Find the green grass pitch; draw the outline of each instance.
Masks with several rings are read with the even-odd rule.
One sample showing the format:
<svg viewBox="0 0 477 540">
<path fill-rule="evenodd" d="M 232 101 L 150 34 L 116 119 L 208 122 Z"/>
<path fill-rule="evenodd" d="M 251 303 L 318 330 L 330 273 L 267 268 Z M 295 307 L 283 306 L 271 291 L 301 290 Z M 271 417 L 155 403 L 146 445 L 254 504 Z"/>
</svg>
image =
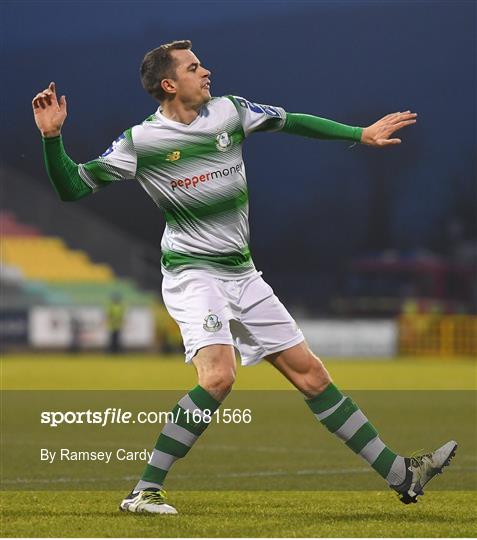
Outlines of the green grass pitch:
<svg viewBox="0 0 477 540">
<path fill-rule="evenodd" d="M 295 537 L 475 537 L 477 531 L 475 517 L 475 492 L 436 492 L 425 502 L 410 506 L 401 505 L 390 493 L 383 492 L 177 492 L 173 494 L 174 501 L 181 513 L 176 516 L 154 516 L 127 514 L 116 511 L 116 506 L 123 495 L 123 492 L 32 492 L 9 494 L 5 499 L 3 536 L 38 537 Z"/>
<path fill-rule="evenodd" d="M 409 433 L 413 443 L 419 444 L 421 419 L 432 413 L 432 403 L 426 406 L 428 391 L 440 390 L 439 396 L 449 400 L 449 410 L 436 425 L 439 432 L 435 440 L 448 433 L 462 444 L 451 466 L 426 489 L 426 495 L 415 505 L 406 506 L 356 457 L 313 422 L 304 409 L 300 417 L 301 403 L 293 401 L 291 392 L 285 392 L 294 408 L 292 418 L 299 419 L 281 449 L 274 442 L 275 421 L 270 419 L 269 433 L 242 432 L 252 440 L 238 461 L 234 451 L 244 443 L 239 431 L 232 431 L 226 445 L 220 438 L 220 430 L 209 428 L 188 457 L 177 464 L 168 481 L 169 499 L 181 513 L 177 516 L 149 516 L 120 513 L 116 508 L 143 464 L 134 464 L 127 474 L 119 470 L 106 489 L 99 491 L 83 485 L 79 491 L 69 487 L 74 485 L 74 473 L 64 484 L 45 489 L 14 482 L 24 472 L 3 470 L 2 479 L 7 479 L 1 494 L 2 519 L 0 532 L 5 537 L 339 537 L 476 537 L 477 523 L 475 516 L 477 459 L 474 440 L 475 409 L 466 407 L 476 386 L 476 363 L 468 359 L 378 361 L 369 359 L 364 361 L 333 360 L 326 363 L 339 386 L 366 401 L 370 415 L 385 439 L 400 446 Z M 4 355 L 1 374 L 3 390 L 187 390 L 195 384 L 194 369 L 184 365 L 180 357 L 159 358 L 154 356 L 127 355 L 117 358 L 100 355 L 38 355 Z M 237 390 L 290 390 L 290 385 L 266 363 L 250 368 L 238 368 Z M 379 407 L 378 393 L 359 393 L 368 390 L 400 391 L 395 394 L 405 398 L 409 389 L 412 403 L 401 402 L 406 418 L 414 411 L 416 422 L 405 426 L 393 406 Z M 289 459 L 286 450 L 294 439 L 310 432 L 310 436 Z M 201 482 L 216 473 L 224 479 L 212 481 L 201 491 L 193 490 L 194 478 Z M 256 408 L 264 411 L 267 420 L 266 392 L 253 392 L 257 397 Z M 236 471 L 243 475 L 244 490 L 236 491 L 237 479 L 229 481 Z M 325 450 L 332 453 L 332 463 L 323 463 L 318 455 Z M 358 490 L 354 487 L 361 477 L 368 487 Z M 10 441 L 7 410 L 6 442 Z M 275 392 L 268 399 L 278 399 L 282 394 Z M 146 433 L 149 446 L 155 441 Z M 299 468 L 304 475 L 293 475 Z M 18 440 L 18 452 L 23 450 Z"/>
</svg>

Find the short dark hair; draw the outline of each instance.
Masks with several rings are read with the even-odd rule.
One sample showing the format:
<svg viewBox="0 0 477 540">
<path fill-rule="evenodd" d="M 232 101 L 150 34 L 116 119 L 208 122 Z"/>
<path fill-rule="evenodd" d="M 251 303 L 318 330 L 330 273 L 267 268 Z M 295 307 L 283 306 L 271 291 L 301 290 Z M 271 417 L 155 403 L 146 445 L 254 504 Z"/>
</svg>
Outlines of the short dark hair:
<svg viewBox="0 0 477 540">
<path fill-rule="evenodd" d="M 174 41 L 170 43 L 164 44 L 146 53 L 142 61 L 140 69 L 141 82 L 145 90 L 156 99 L 162 102 L 166 97 L 166 93 L 161 86 L 162 80 L 175 77 L 175 62 L 170 51 L 177 50 L 191 49 L 192 45 L 191 40 L 182 40 L 180 41 Z"/>
</svg>

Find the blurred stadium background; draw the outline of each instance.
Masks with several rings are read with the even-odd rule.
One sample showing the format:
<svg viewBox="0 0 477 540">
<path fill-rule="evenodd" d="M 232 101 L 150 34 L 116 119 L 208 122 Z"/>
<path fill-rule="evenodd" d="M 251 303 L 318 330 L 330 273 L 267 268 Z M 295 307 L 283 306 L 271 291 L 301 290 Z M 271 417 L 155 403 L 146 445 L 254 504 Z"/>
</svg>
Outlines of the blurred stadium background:
<svg viewBox="0 0 477 540">
<path fill-rule="evenodd" d="M 2 146 L 1 251 L 1 345 L 3 353 L 34 351 L 107 351 L 111 322 L 107 320 L 113 296 L 120 296 L 125 312 L 119 339 L 125 350 L 164 353 L 181 352 L 180 334 L 162 306 L 159 244 L 164 220 L 135 183 L 111 187 L 74 204 L 61 202 L 55 196 L 43 166 L 40 142 L 29 107 L 33 95 L 53 80 L 69 100 L 69 115 L 63 132 L 68 153 L 79 163 L 99 155 L 121 131 L 148 116 L 157 107 L 139 86 L 138 67 L 145 51 L 171 39 L 190 38 L 199 57 L 212 71 L 213 94 L 236 93 L 258 102 L 282 105 L 286 110 L 311 113 L 362 126 L 394 110 L 411 109 L 419 113 L 419 123 L 402 134 L 403 145 L 384 151 L 276 134 L 256 135 L 244 150 L 251 194 L 252 251 L 256 264 L 302 327 L 311 346 L 324 357 L 471 357 L 477 353 L 477 292 L 476 145 L 475 2 L 434 2 L 429 16 L 429 2 L 306 2 L 278 3 L 154 2 L 97 2 L 93 4 L 41 2 L 49 18 L 38 23 L 37 2 L 6 2 L 1 6 L 6 44 L 1 53 L 12 74 L 4 83 Z"/>
</svg>

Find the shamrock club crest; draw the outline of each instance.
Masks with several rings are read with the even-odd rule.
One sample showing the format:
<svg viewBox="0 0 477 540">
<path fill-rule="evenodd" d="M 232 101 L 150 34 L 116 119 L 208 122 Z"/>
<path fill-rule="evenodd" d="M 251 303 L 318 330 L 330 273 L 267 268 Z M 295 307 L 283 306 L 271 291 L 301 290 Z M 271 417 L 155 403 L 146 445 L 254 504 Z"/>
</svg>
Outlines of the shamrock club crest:
<svg viewBox="0 0 477 540">
<path fill-rule="evenodd" d="M 213 314 L 210 314 L 206 316 L 204 320 L 203 329 L 209 332 L 215 332 L 219 331 L 222 327 L 222 323 L 219 319 L 217 315 Z"/>
<path fill-rule="evenodd" d="M 216 148 L 220 151 L 224 151 L 228 150 L 231 146 L 232 144 L 232 140 L 226 130 L 216 136 Z"/>
</svg>

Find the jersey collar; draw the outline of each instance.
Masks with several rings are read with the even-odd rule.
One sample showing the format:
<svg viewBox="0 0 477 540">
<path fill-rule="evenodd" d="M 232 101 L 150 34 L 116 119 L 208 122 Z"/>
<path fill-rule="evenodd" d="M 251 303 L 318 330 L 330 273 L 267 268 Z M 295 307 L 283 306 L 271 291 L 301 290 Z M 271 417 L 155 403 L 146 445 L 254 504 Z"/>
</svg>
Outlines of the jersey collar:
<svg viewBox="0 0 477 540">
<path fill-rule="evenodd" d="M 159 106 L 155 114 L 157 118 L 161 119 L 165 123 L 171 126 L 184 128 L 186 129 L 191 127 L 197 123 L 202 117 L 207 115 L 207 104 L 204 104 L 201 108 L 196 118 L 189 124 L 185 124 L 168 118 L 162 113 L 161 106 Z"/>
</svg>

